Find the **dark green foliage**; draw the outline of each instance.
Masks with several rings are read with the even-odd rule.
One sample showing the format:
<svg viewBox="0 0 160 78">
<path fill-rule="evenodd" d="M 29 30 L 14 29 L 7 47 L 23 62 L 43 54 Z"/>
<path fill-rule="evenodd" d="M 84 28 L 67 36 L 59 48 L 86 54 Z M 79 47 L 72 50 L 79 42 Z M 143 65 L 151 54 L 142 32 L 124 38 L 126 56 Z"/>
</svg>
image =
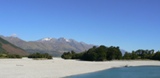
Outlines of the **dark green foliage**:
<svg viewBox="0 0 160 78">
<path fill-rule="evenodd" d="M 122 58 L 122 54 L 119 48 L 120 47 L 114 47 L 112 46 L 108 48 L 107 51 L 107 59 L 110 60 L 118 60 Z"/>
<path fill-rule="evenodd" d="M 123 59 L 125 59 L 130 60 L 132 55 L 132 53 L 125 52 L 124 57 L 123 55 Z"/>
<path fill-rule="evenodd" d="M 97 53 L 88 51 L 84 53 L 80 59 L 83 60 L 92 61 L 97 60 Z"/>
<path fill-rule="evenodd" d="M 64 52 L 62 56 L 61 57 L 65 59 L 78 59 L 82 57 L 83 53 L 76 53 L 73 51 L 69 52 Z"/>
<path fill-rule="evenodd" d="M 52 59 L 52 56 L 47 53 L 42 54 L 38 53 L 32 53 L 34 54 L 30 54 L 28 57 L 28 58 L 32 58 L 36 59 L 40 58 L 51 59 Z"/>
<path fill-rule="evenodd" d="M 154 50 L 144 50 L 140 49 L 134 52 L 139 56 L 140 59 L 151 59 L 154 54 Z"/>
<path fill-rule="evenodd" d="M 22 56 L 15 54 L 10 54 L 4 53 L 0 53 L 0 58 L 22 58 Z"/>
<path fill-rule="evenodd" d="M 71 59 L 72 57 L 72 53 L 70 52 L 64 52 L 62 56 L 61 57 L 65 59 Z"/>
<path fill-rule="evenodd" d="M 7 58 L 7 54 L 3 53 L 0 53 L 0 58 Z"/>
<path fill-rule="evenodd" d="M 82 60 L 93 61 L 97 60 L 98 55 L 97 55 L 96 51 L 96 47 L 94 45 L 94 47 L 85 52 L 84 53 L 81 58 L 78 58 Z"/>
<path fill-rule="evenodd" d="M 134 59 L 132 60 L 137 59 L 138 59 L 138 55 L 134 52 L 132 52 L 131 55 L 131 59 Z"/>
<path fill-rule="evenodd" d="M 126 52 L 123 57 L 123 59 L 129 60 L 133 59 L 131 60 L 138 59 L 138 55 L 134 52 L 131 53 L 127 52 Z"/>
<path fill-rule="evenodd" d="M 140 50 L 132 51 L 132 53 L 128 53 L 127 51 L 123 57 L 123 59 L 129 60 L 130 59 L 152 59 L 152 58 L 154 54 L 154 50 L 146 50 L 138 49 Z"/>
<path fill-rule="evenodd" d="M 96 60 L 97 61 L 102 61 L 107 60 L 106 55 L 107 57 L 107 47 L 106 47 L 102 45 L 96 49 L 95 50 L 96 55 L 95 53 L 96 58 L 95 56 Z"/>
<path fill-rule="evenodd" d="M 72 54 L 72 59 L 78 59 L 82 57 L 84 53 L 83 52 L 81 53 L 77 53 L 73 55 Z"/>
<path fill-rule="evenodd" d="M 152 58 L 154 60 L 160 60 L 160 51 L 156 52 Z"/>
<path fill-rule="evenodd" d="M 98 47 L 95 46 L 87 51 L 86 51 L 82 53 L 68 52 L 64 52 L 62 56 L 61 57 L 65 59 L 79 59 L 89 61 L 103 61 L 107 60 L 120 59 L 122 58 L 122 54 L 120 50 L 119 51 L 119 47 L 112 47 L 114 46 L 108 47 L 101 45 L 102 46 Z"/>
<path fill-rule="evenodd" d="M 22 58 L 22 56 L 14 54 L 10 55 L 7 55 L 7 58 Z"/>
<path fill-rule="evenodd" d="M 126 52 L 122 58 L 122 54 L 119 48 L 120 47 L 116 47 L 112 46 L 108 47 L 102 45 L 98 47 L 94 46 L 95 47 L 91 48 L 87 51 L 80 53 L 75 53 L 74 51 L 68 52 L 64 52 L 62 56 L 61 57 L 65 59 L 78 59 L 88 61 L 98 61 L 113 60 L 119 60 L 123 58 L 123 59 L 128 60 L 143 59 L 147 59 L 160 60 L 160 51 L 154 54 L 154 50 L 144 50 L 140 49 L 135 51 L 130 52 Z"/>
</svg>

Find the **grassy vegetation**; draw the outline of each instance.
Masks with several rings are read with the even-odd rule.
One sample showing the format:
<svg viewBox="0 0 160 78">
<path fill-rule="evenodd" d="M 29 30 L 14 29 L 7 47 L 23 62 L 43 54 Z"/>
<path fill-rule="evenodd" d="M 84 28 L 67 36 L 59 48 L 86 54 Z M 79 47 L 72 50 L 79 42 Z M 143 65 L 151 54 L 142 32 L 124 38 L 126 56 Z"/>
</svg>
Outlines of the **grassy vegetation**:
<svg viewBox="0 0 160 78">
<path fill-rule="evenodd" d="M 0 54 L 0 58 L 22 58 L 22 56 L 14 54 L 1 53 Z"/>
</svg>

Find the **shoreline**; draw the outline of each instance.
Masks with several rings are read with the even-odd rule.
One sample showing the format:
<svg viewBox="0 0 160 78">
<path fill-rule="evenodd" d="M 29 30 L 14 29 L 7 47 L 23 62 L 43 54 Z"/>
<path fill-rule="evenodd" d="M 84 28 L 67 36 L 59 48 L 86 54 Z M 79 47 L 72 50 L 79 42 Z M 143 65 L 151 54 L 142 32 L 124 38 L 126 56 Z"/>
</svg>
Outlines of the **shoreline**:
<svg viewBox="0 0 160 78">
<path fill-rule="evenodd" d="M 95 62 L 86 61 L 70 60 L 66 60 L 59 58 L 54 58 L 51 60 L 34 60 L 26 58 L 21 58 L 23 59 L 0 59 L 0 77 L 5 78 L 40 78 L 64 78 L 69 76 L 83 74 L 95 72 L 109 69 L 111 68 L 128 66 L 149 66 L 147 65 L 156 66 L 160 66 L 160 61 L 148 60 L 115 60 L 111 61 Z"/>
</svg>

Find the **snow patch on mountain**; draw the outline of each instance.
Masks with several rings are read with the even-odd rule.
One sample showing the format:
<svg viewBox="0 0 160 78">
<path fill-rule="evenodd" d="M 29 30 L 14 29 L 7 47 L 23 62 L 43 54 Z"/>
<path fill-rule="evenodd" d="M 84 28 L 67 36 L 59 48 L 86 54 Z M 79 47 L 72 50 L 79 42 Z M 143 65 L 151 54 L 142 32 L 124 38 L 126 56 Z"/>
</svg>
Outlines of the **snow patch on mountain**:
<svg viewBox="0 0 160 78">
<path fill-rule="evenodd" d="M 70 40 L 62 37 L 58 39 L 59 41 L 64 42 L 72 42 Z"/>
<path fill-rule="evenodd" d="M 69 39 L 65 39 L 66 42 L 70 42 L 70 40 Z"/>
<path fill-rule="evenodd" d="M 52 40 L 52 38 L 44 38 L 40 41 L 48 41 Z"/>
</svg>

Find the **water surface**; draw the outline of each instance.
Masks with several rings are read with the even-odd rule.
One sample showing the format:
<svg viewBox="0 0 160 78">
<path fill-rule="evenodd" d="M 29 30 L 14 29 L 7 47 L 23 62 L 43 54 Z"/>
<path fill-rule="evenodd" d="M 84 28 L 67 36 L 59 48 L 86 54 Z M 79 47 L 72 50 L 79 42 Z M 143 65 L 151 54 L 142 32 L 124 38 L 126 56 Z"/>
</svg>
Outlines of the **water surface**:
<svg viewBox="0 0 160 78">
<path fill-rule="evenodd" d="M 134 67 L 126 67 L 116 68 L 112 68 L 107 70 L 91 73 L 86 74 L 71 76 L 65 78 L 160 78 L 160 66 L 138 66 Z"/>
</svg>

